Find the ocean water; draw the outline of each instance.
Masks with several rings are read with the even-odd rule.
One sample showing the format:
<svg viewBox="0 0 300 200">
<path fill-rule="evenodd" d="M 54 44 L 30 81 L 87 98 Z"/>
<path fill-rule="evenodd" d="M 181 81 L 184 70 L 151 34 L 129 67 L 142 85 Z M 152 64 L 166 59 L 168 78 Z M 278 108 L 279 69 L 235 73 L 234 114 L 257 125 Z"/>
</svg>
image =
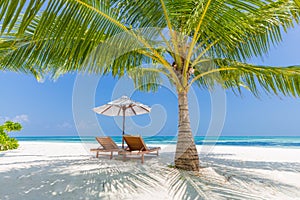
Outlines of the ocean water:
<svg viewBox="0 0 300 200">
<path fill-rule="evenodd" d="M 208 138 L 201 136 L 197 136 L 194 138 L 196 144 L 199 145 L 207 144 L 208 145 L 216 145 L 239 146 L 260 146 L 295 147 L 300 147 L 300 136 L 288 136 L 290 137 L 283 136 L 276 136 L 272 137 L 268 136 L 222 136 L 218 138 Z M 16 137 L 17 140 L 22 141 L 33 141 L 56 142 L 76 142 L 74 143 L 83 142 L 96 142 L 94 136 L 87 136 L 83 137 L 75 136 L 38 136 L 34 137 Z M 143 138 L 147 144 L 176 144 L 177 137 L 173 136 L 153 136 L 151 137 L 143 137 Z M 116 143 L 121 143 L 123 137 L 119 136 L 112 136 L 112 138 Z"/>
</svg>

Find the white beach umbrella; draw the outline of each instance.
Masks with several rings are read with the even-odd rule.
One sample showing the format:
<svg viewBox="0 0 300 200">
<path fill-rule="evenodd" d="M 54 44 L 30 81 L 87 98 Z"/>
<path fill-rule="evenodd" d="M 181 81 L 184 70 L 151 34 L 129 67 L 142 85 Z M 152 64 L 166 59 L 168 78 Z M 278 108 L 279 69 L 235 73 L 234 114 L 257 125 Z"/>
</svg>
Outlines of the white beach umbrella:
<svg viewBox="0 0 300 200">
<path fill-rule="evenodd" d="M 123 116 L 123 126 L 122 135 L 124 135 L 125 125 L 125 116 L 131 116 L 145 114 L 150 112 L 151 108 L 138 102 L 132 101 L 129 97 L 125 96 L 122 96 L 122 97 L 106 104 L 95 108 L 93 109 L 96 113 L 105 115 L 110 116 Z M 122 137 L 122 148 L 124 148 L 124 141 Z"/>
</svg>

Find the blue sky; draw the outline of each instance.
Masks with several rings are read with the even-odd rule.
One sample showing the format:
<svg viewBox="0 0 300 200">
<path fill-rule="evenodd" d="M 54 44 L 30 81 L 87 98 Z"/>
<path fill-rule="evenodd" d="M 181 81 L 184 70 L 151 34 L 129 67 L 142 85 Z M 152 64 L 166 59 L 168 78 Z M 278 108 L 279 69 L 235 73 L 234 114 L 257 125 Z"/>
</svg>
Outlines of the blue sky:
<svg viewBox="0 0 300 200">
<path fill-rule="evenodd" d="M 24 127 L 22 131 L 17 133 L 11 133 L 12 136 L 46 136 L 97 135 L 101 134 L 114 135 L 121 135 L 121 119 L 97 115 L 91 109 L 96 106 L 100 106 L 117 97 L 128 94 L 133 99 L 153 107 L 151 115 L 145 115 L 127 118 L 127 132 L 148 135 L 175 135 L 177 131 L 177 120 L 178 113 L 176 96 L 167 84 L 161 87 L 157 93 L 145 93 L 133 90 L 131 81 L 126 79 L 116 80 L 109 76 L 101 77 L 72 74 L 67 74 L 54 81 L 47 80 L 43 83 L 38 83 L 32 76 L 8 72 L 0 72 L 0 124 L 7 120 L 19 121 Z M 259 100 L 248 92 L 244 92 L 242 97 L 237 97 L 229 91 L 226 92 L 226 101 L 217 99 L 220 104 L 225 105 L 226 117 L 222 115 L 221 109 L 211 101 L 211 93 L 195 88 L 190 104 L 193 132 L 198 135 L 206 135 L 211 122 L 212 110 L 211 105 L 218 116 L 214 118 L 212 126 L 220 126 L 222 135 L 239 135 L 243 136 L 258 135 L 280 136 L 285 135 L 300 136 L 300 99 L 287 97 L 263 96 Z M 272 50 L 262 59 L 252 59 L 252 63 L 277 66 L 286 66 L 300 64 L 300 27 L 296 27 L 284 35 L 284 41 Z M 224 124 L 219 120 L 225 117 Z"/>
</svg>

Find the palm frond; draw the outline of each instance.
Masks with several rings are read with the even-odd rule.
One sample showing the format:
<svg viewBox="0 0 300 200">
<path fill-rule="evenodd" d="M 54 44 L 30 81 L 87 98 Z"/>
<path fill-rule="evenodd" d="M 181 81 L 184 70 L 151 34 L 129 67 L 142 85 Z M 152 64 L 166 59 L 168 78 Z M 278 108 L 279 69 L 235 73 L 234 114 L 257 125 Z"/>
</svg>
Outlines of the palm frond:
<svg viewBox="0 0 300 200">
<path fill-rule="evenodd" d="M 170 80 L 172 80 L 171 79 L 168 73 L 165 68 L 162 67 L 157 65 L 155 66 L 152 65 L 150 66 L 136 67 L 131 69 L 128 73 L 129 77 L 134 81 L 135 87 L 136 88 L 142 91 L 157 91 L 158 87 L 163 83 L 162 76 L 162 74 L 166 75 Z"/>
<path fill-rule="evenodd" d="M 173 23 L 178 30 L 188 36 L 197 38 L 198 44 L 210 38 L 207 42 L 206 47 L 218 39 L 218 43 L 214 45 L 212 49 L 215 57 L 230 57 L 232 59 L 244 60 L 254 55 L 258 56 L 262 55 L 268 51 L 271 44 L 275 44 L 281 40 L 281 31 L 293 27 L 294 21 L 299 22 L 299 10 L 294 1 L 278 0 L 280 1 L 266 1 L 250 0 L 246 1 L 232 0 L 213 0 L 206 11 L 207 1 L 200 1 L 186 0 L 184 1 L 179 0 L 175 1 L 170 1 L 168 4 Z M 201 21 L 201 28 L 200 33 L 194 32 Z M 195 48 L 192 44 L 189 48 Z M 190 56 L 186 56 L 188 60 Z"/>
<path fill-rule="evenodd" d="M 0 3 L 0 21 L 4 23 L 1 24 L 1 29 L 0 36 L 4 33 L 9 33 L 13 28 L 17 24 L 21 27 L 18 32 L 21 34 L 31 22 L 35 17 L 35 16 L 39 14 L 41 10 L 41 7 L 45 4 L 45 0 L 30 0 L 30 1 L 26 3 L 26 0 L 16 0 L 12 1 L 8 0 L 2 0 Z"/>
<path fill-rule="evenodd" d="M 9 60 L 16 61 L 18 60 L 13 57 L 10 57 L 9 52 L 12 52 L 16 50 L 14 49 L 22 48 L 23 45 L 28 41 L 24 39 L 20 39 L 16 40 L 15 38 L 7 36 L 8 37 L 0 37 L 0 69 L 3 71 L 10 71 L 19 72 L 27 74 L 31 74 L 39 81 L 43 79 L 43 75 L 44 73 L 42 68 L 38 66 L 26 65 L 15 65 L 11 63 L 4 63 Z M 26 59 L 26 55 L 25 55 L 20 52 L 18 53 L 21 53 Z"/>
<path fill-rule="evenodd" d="M 23 38 L 14 37 L 4 38 L 2 44 L 6 44 L 7 48 L 1 49 L 0 64 L 4 69 L 11 69 L 20 70 L 28 68 L 33 68 L 39 71 L 43 72 L 43 74 L 54 72 L 59 68 L 61 72 L 74 71 L 81 66 L 86 57 L 105 37 L 102 32 L 97 32 L 87 29 L 84 35 L 86 38 L 75 37 L 77 36 L 66 38 L 61 37 L 60 41 L 56 41 L 56 38 L 50 36 L 41 41 L 33 40 L 34 34 L 29 28 Z M 95 41 L 85 39 L 88 37 L 93 37 L 94 35 Z"/>
<path fill-rule="evenodd" d="M 300 8 L 300 1 L 298 0 L 294 0 L 295 4 Z"/>
<path fill-rule="evenodd" d="M 77 70 L 82 64 L 85 59 L 94 48 L 98 46 L 101 42 L 111 34 L 115 34 L 124 31 L 121 24 L 116 24 L 113 18 L 115 17 L 109 6 L 106 6 L 107 2 L 103 1 L 96 3 L 90 2 L 90 4 L 74 1 L 67 2 L 65 1 L 50 1 L 42 14 L 31 19 L 29 24 L 24 25 L 24 17 L 20 23 L 14 25 L 14 32 L 5 34 L 16 40 L 8 51 L 2 53 L 0 64 L 6 68 L 33 68 L 31 67 L 43 68 L 43 72 L 54 71 L 59 72 L 73 71 Z M 33 3 L 28 5 L 24 15 L 25 17 L 27 11 L 33 8 L 36 4 Z"/>
<path fill-rule="evenodd" d="M 259 66 L 238 62 L 233 60 L 225 59 L 215 59 L 213 61 L 215 65 L 205 69 L 200 67 L 196 71 L 195 78 L 190 82 L 198 81 L 198 85 L 199 84 L 206 87 L 213 85 L 215 81 L 221 84 L 224 88 L 228 88 L 233 90 L 238 93 L 242 92 L 241 91 L 241 87 L 247 88 L 249 90 L 256 96 L 259 96 L 261 89 L 268 94 L 280 95 L 280 94 L 293 96 L 298 98 L 300 95 L 300 66 L 281 67 Z"/>
<path fill-rule="evenodd" d="M 11 1 L 3 0 L 0 4 L 0 22 L 2 19 L 2 47 L 0 51 L 0 66 L 4 69 L 13 69 L 17 71 L 34 71 L 38 73 L 51 73 L 56 77 L 63 73 L 75 71 L 81 71 L 93 73 L 111 73 L 115 76 L 122 76 L 133 68 L 145 64 L 157 63 L 164 66 L 169 77 L 176 86 L 184 88 L 186 79 L 181 80 L 174 71 L 166 55 L 170 55 L 179 65 L 182 58 L 186 59 L 183 78 L 189 65 L 195 65 L 197 69 L 194 75 L 198 76 L 206 70 L 198 67 L 202 58 L 207 55 L 213 58 L 224 58 L 215 63 L 220 68 L 238 63 L 240 75 L 232 76 L 232 81 L 225 81 L 229 88 L 245 85 L 250 88 L 256 93 L 253 82 L 261 84 L 265 90 L 277 93 L 296 95 L 296 86 L 289 86 L 290 82 L 286 80 L 290 76 L 296 81 L 293 73 L 286 73 L 286 69 L 266 67 L 251 74 L 251 66 L 237 62 L 234 64 L 232 60 L 241 61 L 253 56 L 258 56 L 266 53 L 271 45 L 281 41 L 281 33 L 298 22 L 300 9 L 297 5 L 298 0 L 283 0 L 271 1 L 249 0 L 245 1 L 235 0 L 216 0 L 212 1 L 204 0 L 199 1 L 191 0 L 148 0 L 144 1 L 102 0 L 76 0 L 72 1 L 56 0 L 51 1 L 31 0 L 27 3 L 22 0 Z M 201 78 L 197 81 L 203 86 L 213 85 L 213 80 L 210 84 L 207 78 Z M 163 33 L 168 25 L 180 34 Z M 226 78 L 226 70 L 220 72 L 222 78 Z M 268 72 L 272 78 L 265 83 Z M 191 45 L 192 38 L 196 39 L 195 45 Z M 226 60 L 231 62 L 221 64 Z M 281 72 L 286 74 L 280 76 Z M 259 77 L 259 72 L 263 73 Z"/>
<path fill-rule="evenodd" d="M 124 24 L 128 25 L 134 29 L 149 27 L 154 28 L 165 28 L 167 23 L 166 22 L 163 12 L 163 8 L 161 4 L 160 0 L 151 0 L 135 1 L 113 0 L 112 1 L 111 1 L 113 5 L 114 8 L 115 6 L 118 11 L 118 15 L 120 16 L 120 22 Z"/>
<path fill-rule="evenodd" d="M 113 72 L 114 76 L 118 74 L 113 71 L 118 71 L 124 74 L 124 71 L 120 69 L 123 68 L 127 69 L 132 68 L 129 66 L 138 66 L 142 64 L 140 58 L 143 57 L 145 62 L 147 61 L 146 58 L 147 57 L 151 58 L 152 53 L 147 54 L 147 51 L 144 51 L 146 48 L 144 44 L 137 40 L 131 33 L 124 32 L 111 37 L 98 45 L 96 47 L 86 58 L 86 60 L 82 69 L 87 71 L 91 73 L 102 73 Z M 131 62 L 130 60 L 135 61 Z M 115 63 L 121 64 L 119 65 Z M 114 66 L 114 68 L 110 67 Z"/>
<path fill-rule="evenodd" d="M 147 51 L 143 51 L 146 56 L 168 65 L 168 63 L 153 46 L 146 37 L 153 37 L 157 31 L 146 27 L 137 31 L 130 31 L 131 27 L 149 26 L 149 23 L 157 24 L 161 19 L 151 17 L 149 9 L 157 11 L 158 1 L 151 1 L 147 4 L 139 2 L 133 4 L 140 9 L 126 10 L 127 2 L 110 1 L 83 1 L 77 0 L 75 1 L 50 1 L 38 17 L 32 18 L 29 23 L 23 23 L 24 17 L 20 19 L 20 23 L 14 24 L 17 33 L 13 34 L 16 39 L 19 37 L 28 42 L 16 46 L 6 53 L 6 58 L 0 61 L 2 66 L 22 66 L 23 68 L 31 66 L 38 66 L 43 68 L 45 72 L 53 72 L 57 75 L 69 71 L 85 71 L 97 73 L 104 72 L 108 71 L 103 69 L 103 64 L 109 66 L 119 66 L 114 64 L 110 65 L 120 59 L 120 54 L 109 56 L 117 52 L 115 50 L 126 52 L 133 46 L 121 38 L 118 43 L 114 42 L 109 45 L 113 51 L 101 48 L 98 48 L 104 40 L 112 41 L 111 36 L 119 37 L 122 33 L 134 43 L 139 45 L 139 49 L 148 49 Z M 105 54 L 108 59 L 104 59 L 104 56 L 99 56 L 95 65 L 85 65 L 84 60 L 91 60 L 90 57 L 97 58 L 91 54 L 92 51 Z M 25 13 L 33 7 L 37 9 L 34 3 L 27 5 Z M 112 69 L 110 71 L 123 73 L 122 70 Z M 132 63 L 124 60 L 126 56 L 122 56 L 124 63 Z M 131 59 L 133 54 L 127 58 Z M 145 23 L 141 23 L 144 18 Z M 127 15 L 127 21 L 124 20 Z M 136 13 L 138 16 L 133 17 Z M 135 55 L 140 55 L 140 52 Z"/>
</svg>

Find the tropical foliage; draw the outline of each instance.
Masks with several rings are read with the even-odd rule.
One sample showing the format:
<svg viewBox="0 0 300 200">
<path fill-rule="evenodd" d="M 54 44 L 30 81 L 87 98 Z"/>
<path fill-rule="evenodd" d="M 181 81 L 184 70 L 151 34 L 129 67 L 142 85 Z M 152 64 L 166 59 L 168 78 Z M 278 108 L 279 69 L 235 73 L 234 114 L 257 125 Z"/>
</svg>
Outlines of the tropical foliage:
<svg viewBox="0 0 300 200">
<path fill-rule="evenodd" d="M 67 72 L 111 73 L 115 76 L 122 76 L 126 73 L 133 78 L 137 88 L 144 90 L 155 90 L 163 77 L 167 77 L 177 90 L 179 108 L 178 140 L 174 166 L 178 168 L 197 171 L 199 167 L 199 161 L 190 126 L 187 93 L 193 84 L 205 89 L 212 89 L 215 84 L 219 84 L 225 88 L 240 94 L 242 86 L 258 96 L 259 88 L 270 94 L 300 96 L 300 68 L 296 66 L 284 67 L 258 66 L 245 62 L 253 56 L 261 56 L 268 52 L 271 46 L 281 41 L 281 34 L 294 26 L 299 20 L 299 0 L 283 0 L 147 0 L 139 1 L 117 0 L 55 0 L 51 1 L 37 0 L 31 0 L 27 2 L 23 0 L 2 0 L 0 4 L 1 35 L 0 66 L 5 70 L 12 70 L 32 73 L 39 78 L 45 74 L 55 77 Z"/>
<path fill-rule="evenodd" d="M 3 125 L 0 126 L 0 151 L 11 150 L 9 149 L 14 149 L 18 148 L 19 145 L 17 140 L 14 138 L 9 137 L 8 133 L 12 131 L 20 131 L 22 128 L 21 124 L 10 121 L 6 121 Z"/>
</svg>

